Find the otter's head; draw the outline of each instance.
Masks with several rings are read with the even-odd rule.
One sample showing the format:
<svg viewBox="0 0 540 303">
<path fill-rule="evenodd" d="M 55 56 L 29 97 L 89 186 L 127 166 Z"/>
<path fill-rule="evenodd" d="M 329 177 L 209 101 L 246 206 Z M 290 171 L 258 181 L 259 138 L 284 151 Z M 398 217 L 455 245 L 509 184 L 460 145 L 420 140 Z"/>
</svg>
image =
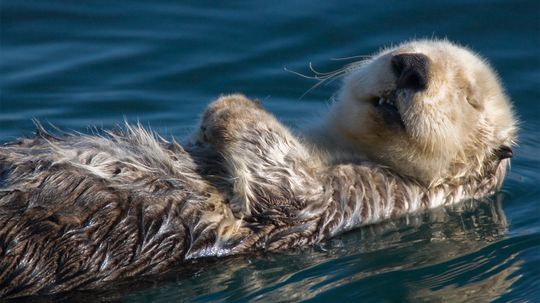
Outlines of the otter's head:
<svg viewBox="0 0 540 303">
<path fill-rule="evenodd" d="M 444 179 L 476 176 L 482 174 L 487 163 L 496 161 L 504 166 L 511 155 L 511 146 L 516 138 L 516 123 L 511 106 L 500 85 L 497 76 L 487 63 L 469 50 L 444 41 L 415 41 L 382 51 L 370 59 L 360 63 L 346 76 L 337 102 L 333 106 L 330 116 L 331 127 L 340 133 L 349 146 L 376 162 L 389 166 L 401 174 L 413 177 L 426 185 L 435 184 Z"/>
</svg>

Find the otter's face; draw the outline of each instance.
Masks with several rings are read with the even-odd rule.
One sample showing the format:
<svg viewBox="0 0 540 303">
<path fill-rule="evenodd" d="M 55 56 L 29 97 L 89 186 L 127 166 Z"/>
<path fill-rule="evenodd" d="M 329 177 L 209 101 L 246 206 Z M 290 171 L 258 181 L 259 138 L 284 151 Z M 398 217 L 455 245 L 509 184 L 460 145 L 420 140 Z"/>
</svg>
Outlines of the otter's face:
<svg viewBox="0 0 540 303">
<path fill-rule="evenodd" d="M 500 86 L 496 76 L 487 64 L 469 51 L 445 41 L 416 41 L 383 51 L 372 58 L 359 64 L 346 78 L 338 100 L 331 113 L 332 124 L 345 139 L 348 145 L 375 161 L 390 166 L 402 174 L 414 177 L 428 185 L 450 174 L 463 174 L 463 170 L 478 170 L 479 163 L 502 146 L 510 146 L 515 138 L 515 123 L 510 105 Z"/>
</svg>

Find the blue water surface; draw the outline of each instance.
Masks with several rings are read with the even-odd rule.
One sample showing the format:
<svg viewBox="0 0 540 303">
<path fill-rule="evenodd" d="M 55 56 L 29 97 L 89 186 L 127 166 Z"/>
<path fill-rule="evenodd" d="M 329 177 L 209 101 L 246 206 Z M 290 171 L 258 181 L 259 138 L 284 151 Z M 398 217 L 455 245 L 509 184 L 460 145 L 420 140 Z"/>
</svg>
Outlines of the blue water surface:
<svg viewBox="0 0 540 303">
<path fill-rule="evenodd" d="M 142 122 L 166 136 L 184 137 L 193 129 L 201 112 L 210 101 L 224 93 L 241 92 L 258 99 L 284 123 L 294 128 L 326 109 L 340 81 L 319 86 L 305 94 L 316 82 L 287 71 L 291 70 L 310 75 L 309 62 L 322 71 L 332 71 L 352 61 L 332 59 L 370 54 L 382 47 L 417 38 L 447 38 L 472 48 L 488 59 L 499 73 L 521 119 L 520 140 L 510 172 L 500 194 L 480 201 L 472 201 L 352 232 L 315 247 L 275 254 L 268 253 L 190 264 L 163 277 L 147 278 L 104 291 L 87 292 L 70 298 L 94 301 L 124 300 L 130 302 L 213 301 L 290 301 L 303 300 L 317 302 L 359 301 L 366 302 L 509 302 L 540 301 L 540 1 L 318 1 L 302 0 L 280 1 L 34 1 L 0 1 L 0 143 L 33 132 L 32 118 L 50 122 L 61 128 L 87 132 L 88 126 L 113 127 L 125 120 Z"/>
</svg>

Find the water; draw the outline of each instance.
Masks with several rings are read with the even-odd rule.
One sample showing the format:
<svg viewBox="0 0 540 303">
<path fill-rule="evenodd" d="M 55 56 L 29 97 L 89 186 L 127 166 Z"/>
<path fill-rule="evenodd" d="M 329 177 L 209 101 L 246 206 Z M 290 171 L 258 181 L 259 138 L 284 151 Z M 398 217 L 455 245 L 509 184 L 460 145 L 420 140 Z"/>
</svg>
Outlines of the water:
<svg viewBox="0 0 540 303">
<path fill-rule="evenodd" d="M 123 120 L 140 121 L 166 135 L 181 137 L 189 133 L 207 104 L 221 93 L 240 92 L 261 99 L 266 107 L 293 128 L 325 108 L 338 83 L 321 86 L 300 98 L 315 82 L 287 72 L 285 68 L 309 74 L 309 61 L 322 71 L 331 71 L 350 61 L 330 60 L 334 58 L 370 54 L 382 46 L 420 37 L 445 37 L 470 46 L 487 58 L 499 72 L 521 120 L 520 143 L 516 149 L 512 168 L 500 193 L 482 201 L 471 202 L 352 232 L 318 246 L 290 252 L 195 262 L 162 277 L 140 279 L 104 291 L 84 293 L 78 298 L 141 302 L 278 300 L 394 302 L 405 301 L 475 302 L 540 301 L 540 159 L 540 3 L 536 1 L 420 1 L 359 2 L 355 1 L 249 1 L 233 4 L 228 1 L 197 1 L 181 4 L 171 1 L 133 2 L 105 1 L 26 1 L 1 1 L 0 13 L 0 141 L 8 141 L 33 131 L 32 118 L 50 122 L 62 128 L 85 131 L 89 125 L 111 127 Z"/>
</svg>

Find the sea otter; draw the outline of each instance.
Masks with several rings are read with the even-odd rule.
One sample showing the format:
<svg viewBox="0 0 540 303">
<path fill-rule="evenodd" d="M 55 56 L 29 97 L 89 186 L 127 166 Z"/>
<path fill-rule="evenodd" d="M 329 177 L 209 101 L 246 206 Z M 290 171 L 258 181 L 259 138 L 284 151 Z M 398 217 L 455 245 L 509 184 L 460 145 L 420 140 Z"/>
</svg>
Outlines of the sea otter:
<svg viewBox="0 0 540 303">
<path fill-rule="evenodd" d="M 425 209 L 492 194 L 501 186 L 516 138 L 516 122 L 511 105 L 494 72 L 487 63 L 468 50 L 445 41 L 412 41 L 385 50 L 346 69 L 338 99 L 325 116 L 300 133 L 291 132 L 258 103 L 240 95 L 223 96 L 209 105 L 191 142 L 181 145 L 174 140 L 170 142 L 139 126 L 126 125 L 123 129 L 88 135 L 46 132 L 39 124 L 36 136 L 0 146 L 0 298 L 56 293 L 69 290 L 96 288 L 109 282 L 137 275 L 157 274 L 192 258 L 232 255 L 257 250 L 278 250 L 313 244 L 352 229 Z"/>
</svg>

